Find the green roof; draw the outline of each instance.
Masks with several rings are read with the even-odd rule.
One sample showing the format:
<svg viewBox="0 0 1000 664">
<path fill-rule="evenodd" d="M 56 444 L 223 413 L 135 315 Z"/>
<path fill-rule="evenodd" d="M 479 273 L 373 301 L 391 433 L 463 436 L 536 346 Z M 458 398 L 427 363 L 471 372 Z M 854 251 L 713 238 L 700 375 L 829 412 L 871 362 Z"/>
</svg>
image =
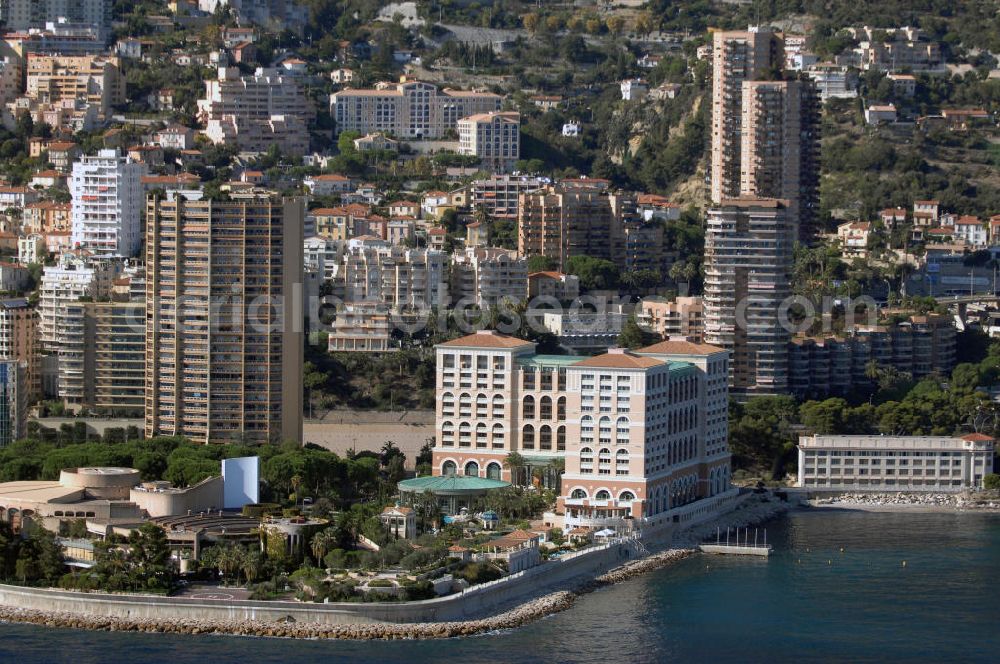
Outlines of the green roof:
<svg viewBox="0 0 1000 664">
<path fill-rule="evenodd" d="M 668 369 L 670 372 L 674 372 L 682 374 L 693 371 L 695 368 L 692 363 L 681 361 L 670 360 Z"/>
<path fill-rule="evenodd" d="M 426 476 L 400 481 L 397 486 L 401 492 L 417 492 L 422 493 L 429 490 L 434 493 L 444 493 L 491 490 L 505 488 L 511 486 L 509 482 L 472 476 L 458 475 L 449 475 L 445 476 Z"/>
<path fill-rule="evenodd" d="M 531 355 L 516 357 L 517 364 L 524 366 L 543 367 L 559 367 L 572 365 L 587 357 L 576 355 L 551 355 L 542 354 L 538 355 Z"/>
</svg>

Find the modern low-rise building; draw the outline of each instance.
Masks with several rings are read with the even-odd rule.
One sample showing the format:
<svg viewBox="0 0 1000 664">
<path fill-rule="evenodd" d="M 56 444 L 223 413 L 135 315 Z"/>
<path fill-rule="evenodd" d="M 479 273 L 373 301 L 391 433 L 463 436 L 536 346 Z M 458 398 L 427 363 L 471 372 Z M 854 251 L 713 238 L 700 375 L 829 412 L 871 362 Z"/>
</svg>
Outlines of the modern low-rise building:
<svg viewBox="0 0 1000 664">
<path fill-rule="evenodd" d="M 392 324 L 389 307 L 385 304 L 377 303 L 358 302 L 344 305 L 337 313 L 328 335 L 328 352 L 354 352 L 377 353 L 390 351 L 392 344 Z"/>
<path fill-rule="evenodd" d="M 838 491 L 924 491 L 947 492 L 981 488 L 985 476 L 993 472 L 994 454 L 994 438 L 978 433 L 961 436 L 874 436 L 852 435 L 816 435 L 800 437 L 798 447 L 798 473 L 797 486 L 809 489 Z"/>
</svg>

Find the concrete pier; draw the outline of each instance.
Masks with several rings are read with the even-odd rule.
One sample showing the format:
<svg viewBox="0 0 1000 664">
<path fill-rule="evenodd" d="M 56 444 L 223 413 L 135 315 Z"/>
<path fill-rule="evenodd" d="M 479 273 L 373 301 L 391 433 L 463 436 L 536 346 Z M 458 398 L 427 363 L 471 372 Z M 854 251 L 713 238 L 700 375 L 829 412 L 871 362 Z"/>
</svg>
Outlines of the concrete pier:
<svg viewBox="0 0 1000 664">
<path fill-rule="evenodd" d="M 738 555 L 769 556 L 772 550 L 770 545 L 753 546 L 717 544 L 704 544 L 699 546 L 699 550 L 704 553 L 730 555 Z"/>
</svg>

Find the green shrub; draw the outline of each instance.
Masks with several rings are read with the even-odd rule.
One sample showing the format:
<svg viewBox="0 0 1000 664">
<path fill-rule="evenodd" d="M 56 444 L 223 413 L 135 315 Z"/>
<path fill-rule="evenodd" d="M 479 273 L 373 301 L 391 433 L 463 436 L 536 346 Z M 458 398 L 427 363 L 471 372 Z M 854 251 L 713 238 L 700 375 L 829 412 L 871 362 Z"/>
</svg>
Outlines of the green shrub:
<svg viewBox="0 0 1000 664">
<path fill-rule="evenodd" d="M 433 584 L 429 581 L 416 581 L 403 586 L 404 593 L 403 598 L 408 601 L 413 601 L 429 599 L 436 597 Z"/>
</svg>

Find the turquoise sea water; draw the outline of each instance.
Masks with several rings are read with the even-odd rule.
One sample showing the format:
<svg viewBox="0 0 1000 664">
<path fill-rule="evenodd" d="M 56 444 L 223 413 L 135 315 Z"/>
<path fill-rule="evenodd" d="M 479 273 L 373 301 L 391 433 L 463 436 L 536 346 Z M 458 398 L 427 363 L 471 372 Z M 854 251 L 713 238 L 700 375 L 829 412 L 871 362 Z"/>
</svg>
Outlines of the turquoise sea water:
<svg viewBox="0 0 1000 664">
<path fill-rule="evenodd" d="M 768 526 L 768 538 L 777 551 L 769 560 L 696 556 L 677 565 L 583 597 L 569 610 L 521 629 L 463 639 L 401 642 L 307 642 L 229 637 L 118 634 L 0 625 L 0 661 L 22 664 L 60 662 L 79 664 L 122 661 L 221 664 L 232 662 L 346 662 L 363 661 L 414 664 L 443 661 L 463 663 L 530 662 L 648 663 L 653 662 L 1000 662 L 1000 515 L 892 514 L 814 510 L 794 513 Z"/>
</svg>

